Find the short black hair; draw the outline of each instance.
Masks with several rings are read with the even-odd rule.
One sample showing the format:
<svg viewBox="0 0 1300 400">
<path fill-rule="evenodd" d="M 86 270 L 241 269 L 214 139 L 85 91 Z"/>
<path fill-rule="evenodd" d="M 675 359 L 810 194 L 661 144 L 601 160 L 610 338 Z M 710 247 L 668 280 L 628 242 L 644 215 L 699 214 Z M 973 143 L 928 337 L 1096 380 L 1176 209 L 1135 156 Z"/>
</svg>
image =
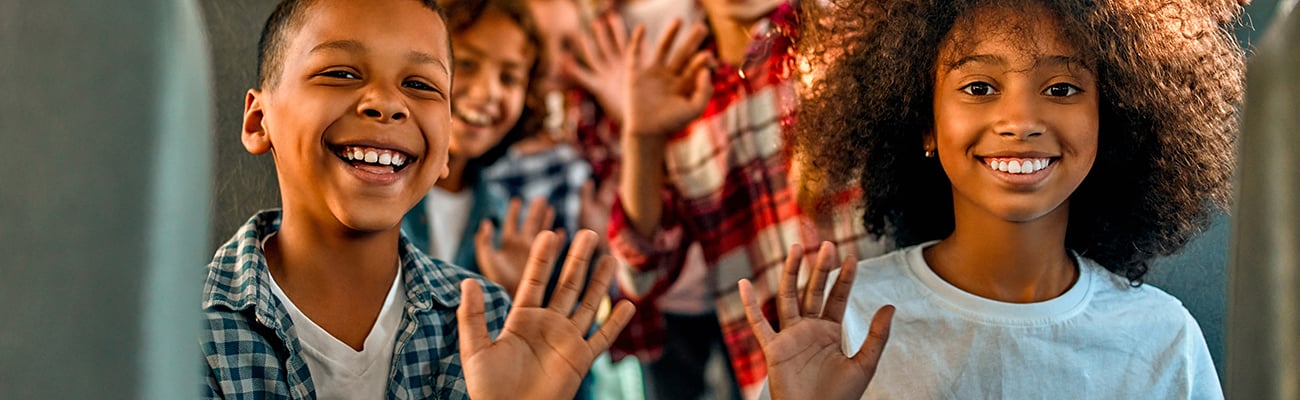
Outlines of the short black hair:
<svg viewBox="0 0 1300 400">
<path fill-rule="evenodd" d="M 1022 8 L 1040 4 L 1059 16 L 1062 32 L 1082 50 L 1097 72 L 1100 105 L 1098 155 L 1092 170 L 1071 196 L 1066 247 L 1094 260 L 1112 272 L 1139 285 L 1153 257 L 1171 255 L 1208 226 L 1215 208 L 1226 209 L 1230 196 L 1239 113 L 1244 95 L 1244 53 L 1226 27 L 1241 13 L 1237 2 L 1080 0 L 834 0 L 834 13 L 804 15 L 805 40 L 802 48 L 813 62 L 824 65 L 824 75 L 807 87 L 796 140 L 801 159 L 832 186 L 857 185 L 863 192 L 865 228 L 874 235 L 888 237 L 901 247 L 944 238 L 954 230 L 951 184 L 938 162 L 923 155 L 923 136 L 934 128 L 933 99 L 937 57 L 945 36 L 964 15 L 978 7 Z"/>
<path fill-rule="evenodd" d="M 258 45 L 259 52 L 257 61 L 258 87 L 263 89 L 274 87 L 283 67 L 283 53 L 287 45 L 290 33 L 296 31 L 302 23 L 305 12 L 318 0 L 283 0 L 277 6 L 266 21 L 262 30 Z M 419 0 L 425 7 L 435 12 L 446 24 L 446 16 L 436 0 Z M 450 44 L 448 38 L 448 49 Z"/>
</svg>

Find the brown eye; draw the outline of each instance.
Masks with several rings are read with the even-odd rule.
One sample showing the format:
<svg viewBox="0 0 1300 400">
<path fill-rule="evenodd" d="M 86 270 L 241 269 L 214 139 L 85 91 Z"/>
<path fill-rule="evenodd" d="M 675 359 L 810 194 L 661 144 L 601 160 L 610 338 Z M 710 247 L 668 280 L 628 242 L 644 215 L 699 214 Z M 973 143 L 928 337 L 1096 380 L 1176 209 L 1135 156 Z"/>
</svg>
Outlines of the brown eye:
<svg viewBox="0 0 1300 400">
<path fill-rule="evenodd" d="M 990 84 L 983 82 L 973 82 L 962 87 L 961 91 L 974 96 L 986 96 L 996 94 L 996 90 Z"/>
<path fill-rule="evenodd" d="M 1054 97 L 1066 97 L 1074 95 L 1080 92 L 1081 89 L 1073 85 L 1066 83 L 1058 83 L 1047 88 L 1044 92 L 1044 94 Z"/>
</svg>

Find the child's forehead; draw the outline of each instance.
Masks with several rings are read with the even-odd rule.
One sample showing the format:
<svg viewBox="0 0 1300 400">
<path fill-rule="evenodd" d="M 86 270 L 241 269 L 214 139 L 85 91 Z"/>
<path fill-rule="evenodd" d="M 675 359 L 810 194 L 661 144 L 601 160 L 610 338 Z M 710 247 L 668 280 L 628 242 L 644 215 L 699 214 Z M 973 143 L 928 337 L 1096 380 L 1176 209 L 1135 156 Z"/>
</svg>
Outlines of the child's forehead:
<svg viewBox="0 0 1300 400">
<path fill-rule="evenodd" d="M 307 9 L 300 25 L 289 41 L 290 47 L 296 49 L 292 53 L 306 55 L 323 44 L 344 42 L 356 44 L 365 49 L 388 46 L 403 46 L 436 56 L 448 57 L 448 32 L 442 18 L 435 12 L 417 0 L 375 0 L 357 1 L 335 0 L 318 0 Z"/>
</svg>

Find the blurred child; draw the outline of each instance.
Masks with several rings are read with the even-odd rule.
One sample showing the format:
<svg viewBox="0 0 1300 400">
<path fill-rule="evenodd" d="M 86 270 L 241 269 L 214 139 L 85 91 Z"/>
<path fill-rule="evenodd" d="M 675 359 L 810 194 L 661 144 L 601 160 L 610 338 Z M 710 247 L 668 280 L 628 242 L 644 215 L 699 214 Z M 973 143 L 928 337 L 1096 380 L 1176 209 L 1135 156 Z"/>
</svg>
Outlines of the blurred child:
<svg viewBox="0 0 1300 400">
<path fill-rule="evenodd" d="M 648 385 L 654 385 L 656 398 L 692 398 L 704 391 L 698 371 L 714 347 L 726 351 L 732 398 L 755 398 L 766 375 L 762 351 L 747 324 L 735 281 L 745 277 L 757 280 L 759 301 L 772 308 L 778 268 L 791 244 L 839 243 L 849 252 L 864 256 L 880 254 L 885 248 L 865 234 L 848 202 L 829 202 L 825 210 L 801 205 L 801 179 L 793 158 L 792 140 L 798 106 L 795 69 L 798 22 L 794 6 L 781 0 L 701 0 L 707 24 L 690 27 L 679 41 L 680 23 L 671 24 L 650 51 L 642 53 L 640 36 L 630 42 L 635 59 L 628 68 L 626 105 L 621 138 L 622 158 L 618 197 L 612 209 L 609 232 L 612 252 L 623 261 L 619 288 L 637 302 L 640 313 L 612 351 L 631 353 L 651 362 L 646 368 Z M 704 314 L 688 314 L 655 308 L 669 291 L 706 293 Z M 692 273 L 686 258 L 692 245 L 697 243 L 705 260 L 702 273 Z M 850 199 L 853 193 L 827 198 Z"/>
<path fill-rule="evenodd" d="M 288 0 L 280 4 L 267 21 L 260 40 L 258 88 L 247 91 L 241 139 L 251 154 L 271 153 L 275 159 L 283 209 L 257 212 L 208 264 L 203 301 L 206 325 L 200 340 L 206 362 L 204 397 L 240 399 L 289 398 L 355 399 L 368 398 L 512 399 L 525 392 L 544 398 L 571 397 L 592 362 L 631 316 L 630 306 L 616 307 L 609 321 L 587 341 L 583 339 L 614 272 L 612 261 L 601 262 L 578 308 L 579 292 L 597 236 L 590 231 L 579 234 L 549 308 L 541 308 L 544 276 L 548 276 L 557 250 L 555 234 L 543 231 L 533 243 L 513 310 L 503 289 L 468 271 L 425 256 L 401 233 L 400 220 L 448 169 L 447 151 L 451 121 L 452 66 L 447 26 L 437 2 L 412 0 Z"/>
<path fill-rule="evenodd" d="M 1243 55 L 1224 25 L 1240 11 L 1234 2 L 1180 2 L 987 0 L 937 2 L 901 0 L 839 4 L 848 36 L 834 41 L 838 53 L 806 104 L 799 149 L 835 182 L 859 184 L 864 193 L 866 229 L 906 247 L 859 264 L 846 260 L 823 308 L 822 289 L 835 262 L 831 250 L 821 256 L 804 295 L 794 293 L 800 260 L 788 259 L 782 279 L 778 334 L 763 319 L 747 283 L 742 285 L 749 317 L 768 357 L 772 398 L 1222 398 L 1219 381 L 1199 326 L 1177 299 L 1141 281 L 1152 259 L 1174 253 L 1208 225 L 1210 215 L 1229 201 L 1237 118 L 1243 95 Z"/>
<path fill-rule="evenodd" d="M 449 144 L 448 176 L 438 181 L 425 198 L 404 217 L 403 228 L 419 247 L 435 258 L 445 260 L 482 274 L 512 292 L 518 283 L 529 245 L 538 232 L 551 227 L 554 212 L 541 201 L 533 202 L 525 221 L 520 222 L 521 202 L 516 200 L 507 206 L 507 197 L 489 190 L 482 172 L 497 159 L 535 123 L 531 120 L 521 120 L 534 78 L 539 74 L 538 60 L 541 43 L 526 5 L 520 0 L 444 0 L 452 44 L 457 83 L 451 90 L 452 126 Z M 504 228 L 497 247 L 493 244 L 495 227 Z"/>
</svg>

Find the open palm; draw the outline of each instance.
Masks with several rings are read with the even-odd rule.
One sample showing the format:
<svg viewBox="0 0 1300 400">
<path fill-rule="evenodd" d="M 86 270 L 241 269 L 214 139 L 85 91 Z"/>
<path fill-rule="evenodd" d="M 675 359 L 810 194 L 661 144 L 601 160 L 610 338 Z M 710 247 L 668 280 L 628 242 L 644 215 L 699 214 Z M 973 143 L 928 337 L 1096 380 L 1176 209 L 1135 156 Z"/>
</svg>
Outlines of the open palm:
<svg viewBox="0 0 1300 400">
<path fill-rule="evenodd" d="M 540 233 L 534 242 L 514 304 L 496 341 L 489 337 L 485 321 L 482 291 L 475 280 L 462 281 L 463 301 L 457 310 L 461 357 L 470 396 L 475 399 L 516 399 L 521 397 L 547 399 L 572 398 L 597 355 L 605 351 L 631 318 L 633 307 L 627 301 L 620 302 L 604 325 L 588 339 L 583 338 L 594 320 L 599 303 L 604 297 L 613 276 L 615 265 L 609 257 L 602 257 L 592 281 L 578 303 L 590 258 L 599 236 L 593 232 L 586 229 L 577 235 L 562 269 L 560 282 L 548 307 L 541 307 L 546 285 L 558 246 L 555 234 L 549 231 Z"/>
<path fill-rule="evenodd" d="M 695 25 L 680 44 L 674 47 L 673 43 L 682 24 L 680 20 L 673 20 L 660 38 L 654 51 L 647 56 L 642 50 L 645 32 L 644 26 L 638 26 L 633 33 L 630 47 L 626 50 L 627 68 L 624 78 L 627 86 L 624 92 L 624 121 L 628 126 L 626 130 L 638 135 L 660 136 L 679 131 L 702 114 L 712 93 L 711 73 L 708 68 L 713 61 L 708 52 L 697 50 L 707 36 L 707 29 L 702 25 Z"/>
<path fill-rule="evenodd" d="M 747 280 L 740 281 L 740 291 L 747 318 L 762 348 L 767 362 L 769 385 L 772 399 L 857 399 L 861 397 L 874 374 L 881 353 L 888 338 L 893 306 L 884 306 L 873 318 L 869 334 L 857 355 L 849 357 L 841 350 L 841 323 L 856 269 L 856 259 L 850 256 L 843 261 L 840 274 L 830 292 L 829 299 L 823 308 L 822 302 L 826 280 L 834 264 L 835 254 L 834 244 L 823 243 L 803 295 L 798 294 L 797 282 L 804 251 L 800 245 L 792 246 L 782 271 L 776 300 L 781 331 L 776 333 L 763 315 L 754 295 L 752 284 Z"/>
</svg>

